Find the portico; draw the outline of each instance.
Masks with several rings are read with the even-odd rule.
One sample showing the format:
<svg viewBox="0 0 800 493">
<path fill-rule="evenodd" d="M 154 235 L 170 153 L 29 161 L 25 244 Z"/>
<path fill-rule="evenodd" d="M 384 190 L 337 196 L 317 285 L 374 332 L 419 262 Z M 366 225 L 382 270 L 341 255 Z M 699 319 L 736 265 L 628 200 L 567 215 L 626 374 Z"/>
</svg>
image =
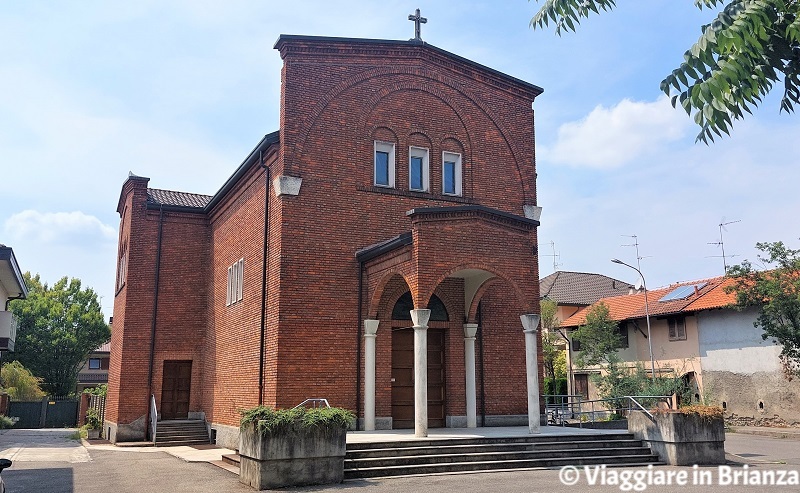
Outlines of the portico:
<svg viewBox="0 0 800 493">
<path fill-rule="evenodd" d="M 538 221 L 479 206 L 416 209 L 408 212 L 412 225 L 410 232 L 358 251 L 357 258 L 362 263 L 368 303 L 363 321 L 364 430 L 413 427 L 415 437 L 427 437 L 429 426 L 472 428 L 482 425 L 528 423 L 529 433 L 538 433 L 540 414 L 538 324 L 534 249 L 531 244 Z M 479 265 L 470 253 L 478 248 L 498 252 L 496 256 L 485 256 Z M 499 391 L 500 381 L 521 384 L 517 392 Z M 494 415 L 506 415 L 505 423 Z"/>
</svg>

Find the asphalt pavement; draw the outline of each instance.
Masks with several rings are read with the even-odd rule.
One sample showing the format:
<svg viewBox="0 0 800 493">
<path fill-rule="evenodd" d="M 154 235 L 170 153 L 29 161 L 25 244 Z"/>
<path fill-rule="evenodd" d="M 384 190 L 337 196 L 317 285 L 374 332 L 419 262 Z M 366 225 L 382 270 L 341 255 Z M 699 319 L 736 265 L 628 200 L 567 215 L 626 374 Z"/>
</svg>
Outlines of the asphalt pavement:
<svg viewBox="0 0 800 493">
<path fill-rule="evenodd" d="M 793 473 L 796 478 L 800 467 L 800 443 L 792 440 L 731 434 L 726 442 L 730 463 L 723 468 L 705 466 L 700 468 L 660 466 L 652 468 L 575 469 L 567 479 L 576 482 L 572 485 L 563 484 L 560 470 L 539 470 L 412 477 L 344 482 L 339 485 L 286 489 L 280 491 L 320 491 L 335 490 L 362 491 L 366 493 L 471 492 L 594 492 L 645 491 L 668 492 L 705 492 L 800 491 L 800 486 L 754 486 L 751 479 L 763 477 L 763 471 L 773 471 Z M 2 473 L 9 493 L 111 493 L 190 493 L 255 491 L 238 482 L 238 476 L 204 461 L 189 451 L 166 452 L 159 448 L 121 448 L 105 445 L 87 445 L 71 437 L 75 430 L 8 430 L 0 434 L 0 457 L 7 457 L 14 461 L 13 466 Z M 733 484 L 733 476 L 737 471 L 741 476 L 737 484 Z M 706 478 L 706 484 L 693 484 L 697 478 Z M 209 450 L 198 449 L 198 453 L 210 455 Z M 744 485 L 745 474 L 751 482 Z M 657 485 L 658 481 L 671 484 Z"/>
</svg>

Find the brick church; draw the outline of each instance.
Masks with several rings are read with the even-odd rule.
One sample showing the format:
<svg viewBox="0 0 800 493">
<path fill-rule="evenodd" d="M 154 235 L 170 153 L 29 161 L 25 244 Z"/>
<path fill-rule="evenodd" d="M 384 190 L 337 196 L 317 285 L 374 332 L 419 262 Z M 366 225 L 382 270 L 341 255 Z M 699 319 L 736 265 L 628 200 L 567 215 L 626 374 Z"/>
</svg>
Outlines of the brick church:
<svg viewBox="0 0 800 493">
<path fill-rule="evenodd" d="M 537 208 L 533 102 L 543 89 L 415 39 L 404 41 L 281 35 L 274 47 L 283 59 L 279 130 L 265 136 L 213 196 L 151 188 L 150 179 L 131 174 L 123 184 L 117 208 L 121 218 L 111 359 L 105 429 L 111 442 L 146 439 L 151 420 L 203 419 L 213 441 L 237 449 L 240 410 L 258 405 L 292 407 L 311 397 L 357 412 L 359 429 L 413 428 L 422 437 L 428 428 L 539 424 L 541 353 L 537 348 L 538 301 Z"/>
</svg>

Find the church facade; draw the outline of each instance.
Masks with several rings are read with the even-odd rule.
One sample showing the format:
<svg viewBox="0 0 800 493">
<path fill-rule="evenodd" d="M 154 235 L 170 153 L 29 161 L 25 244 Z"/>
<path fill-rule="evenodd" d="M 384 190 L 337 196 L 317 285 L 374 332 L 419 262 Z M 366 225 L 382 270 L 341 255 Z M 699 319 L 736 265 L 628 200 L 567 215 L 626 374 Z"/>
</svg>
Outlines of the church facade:
<svg viewBox="0 0 800 493">
<path fill-rule="evenodd" d="M 417 40 L 395 41 L 281 35 L 275 46 L 283 60 L 279 131 L 266 135 L 214 196 L 150 188 L 150 179 L 132 175 L 123 184 L 117 209 L 120 215 L 119 251 L 105 430 L 112 442 L 145 439 L 150 419 L 204 419 L 217 443 L 238 449 L 239 411 L 259 404 L 290 408 L 311 397 L 356 411 L 361 429 L 413 428 L 423 437 L 429 428 L 526 424 L 538 402 L 541 353 L 535 340 L 539 297 L 533 101 L 542 89 Z"/>
</svg>

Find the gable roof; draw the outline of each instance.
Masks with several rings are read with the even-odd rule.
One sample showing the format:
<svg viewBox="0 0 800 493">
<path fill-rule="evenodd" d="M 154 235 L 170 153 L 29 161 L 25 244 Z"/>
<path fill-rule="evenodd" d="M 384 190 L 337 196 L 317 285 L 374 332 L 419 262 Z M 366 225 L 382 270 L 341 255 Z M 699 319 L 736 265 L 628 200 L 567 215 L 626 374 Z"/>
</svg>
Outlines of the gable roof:
<svg viewBox="0 0 800 493">
<path fill-rule="evenodd" d="M 291 50 L 322 50 L 330 55 L 335 49 L 343 49 L 360 55 L 366 49 L 374 49 L 387 48 L 392 50 L 392 56 L 396 58 L 403 57 L 419 57 L 430 55 L 445 60 L 450 69 L 455 70 L 465 67 L 481 72 L 486 82 L 493 79 L 502 84 L 510 86 L 522 91 L 529 97 L 533 99 L 543 92 L 543 88 L 442 49 L 423 41 L 414 39 L 408 40 L 398 40 L 297 35 L 281 34 L 273 47 L 280 51 L 282 59 Z M 399 52 L 398 47 L 404 50 Z"/>
<path fill-rule="evenodd" d="M 690 313 L 727 306 L 735 301 L 735 295 L 726 293 L 724 288 L 734 282 L 721 276 L 715 278 L 679 283 L 647 291 L 647 308 L 651 317 L 663 316 L 684 313 Z M 641 291 L 633 294 L 603 298 L 596 303 L 604 302 L 609 307 L 609 316 L 612 320 L 621 321 L 646 317 L 645 302 L 645 293 Z M 585 324 L 586 314 L 591 307 L 587 307 L 561 323 L 563 327 L 575 327 Z M 685 298 L 664 301 L 659 301 L 676 289 L 683 286 L 699 286 Z"/>
<path fill-rule="evenodd" d="M 604 275 L 591 273 L 564 271 L 557 271 L 540 280 L 540 297 L 550 299 L 560 304 L 581 305 L 590 305 L 602 298 L 626 294 L 634 287 L 630 284 Z"/>
</svg>

